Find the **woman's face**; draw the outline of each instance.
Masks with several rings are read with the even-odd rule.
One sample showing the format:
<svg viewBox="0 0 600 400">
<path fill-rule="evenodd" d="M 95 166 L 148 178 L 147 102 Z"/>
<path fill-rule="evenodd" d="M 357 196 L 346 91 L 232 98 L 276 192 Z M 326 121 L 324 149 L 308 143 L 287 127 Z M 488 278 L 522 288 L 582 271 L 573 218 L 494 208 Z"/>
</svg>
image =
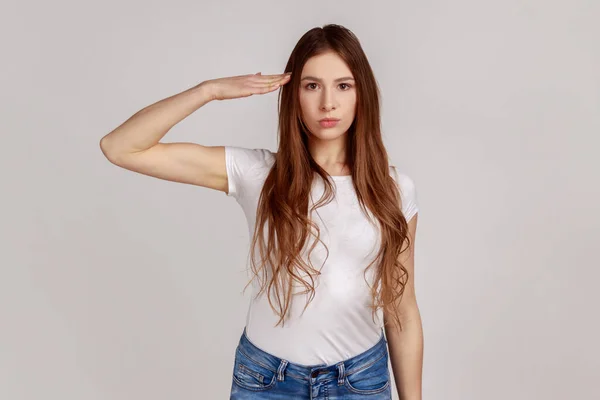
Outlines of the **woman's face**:
<svg viewBox="0 0 600 400">
<path fill-rule="evenodd" d="M 354 78 L 346 63 L 335 52 L 328 52 L 309 59 L 303 67 L 299 91 L 299 98 L 303 122 L 314 136 L 323 140 L 335 139 L 345 134 L 354 120 L 356 111 L 356 101 L 357 97 Z M 336 124 L 326 124 L 319 121 L 325 118 L 340 119 Z"/>
</svg>

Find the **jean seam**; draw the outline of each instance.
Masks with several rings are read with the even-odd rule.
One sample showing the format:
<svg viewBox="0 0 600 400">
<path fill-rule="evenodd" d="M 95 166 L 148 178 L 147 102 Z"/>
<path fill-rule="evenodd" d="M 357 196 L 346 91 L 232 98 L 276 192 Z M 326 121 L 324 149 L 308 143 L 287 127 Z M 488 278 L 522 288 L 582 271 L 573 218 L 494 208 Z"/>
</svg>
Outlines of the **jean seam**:
<svg viewBox="0 0 600 400">
<path fill-rule="evenodd" d="M 258 392 L 270 389 L 276 384 L 277 381 L 275 376 L 272 381 L 272 382 L 261 387 L 254 387 L 248 386 L 246 385 L 237 378 L 234 373 L 232 377 L 234 382 L 236 384 L 244 389 Z"/>
<path fill-rule="evenodd" d="M 385 357 L 386 353 L 384 352 L 381 356 L 367 364 L 362 366 L 362 367 L 352 370 L 350 370 L 346 372 L 346 376 L 359 372 L 371 366 L 380 360 Z"/>
<path fill-rule="evenodd" d="M 345 383 L 348 390 L 357 394 L 365 394 L 363 395 L 374 394 L 379 393 L 384 391 L 390 386 L 391 382 L 390 378 L 388 377 L 386 384 L 382 387 L 377 389 L 365 390 L 358 389 L 353 387 L 350 383 L 346 377 L 345 379 Z"/>
<path fill-rule="evenodd" d="M 353 370 L 349 370 L 345 372 L 346 376 L 359 372 L 371 366 L 383 358 L 386 354 L 384 351 L 381 356 L 367 364 L 359 368 Z M 251 361 L 277 375 L 277 371 L 274 370 L 260 362 L 254 359 L 246 353 L 240 348 L 236 349 Z M 286 373 L 286 375 L 295 377 L 301 379 L 305 379 L 305 377 L 294 375 L 296 374 L 290 374 Z"/>
<path fill-rule="evenodd" d="M 237 350 L 251 361 L 264 368 L 270 371 L 270 372 L 277 373 L 277 371 L 273 370 L 268 366 L 267 366 L 256 360 L 251 357 L 243 351 L 240 349 Z"/>
</svg>

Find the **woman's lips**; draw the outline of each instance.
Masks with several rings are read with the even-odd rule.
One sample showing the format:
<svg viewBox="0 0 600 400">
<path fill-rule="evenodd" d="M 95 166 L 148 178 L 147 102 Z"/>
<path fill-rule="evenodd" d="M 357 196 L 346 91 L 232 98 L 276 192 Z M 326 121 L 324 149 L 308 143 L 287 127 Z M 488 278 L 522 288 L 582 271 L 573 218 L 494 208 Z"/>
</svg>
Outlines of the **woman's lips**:
<svg viewBox="0 0 600 400">
<path fill-rule="evenodd" d="M 339 121 L 340 120 L 323 120 L 319 121 L 321 127 L 326 128 L 331 128 L 337 125 Z"/>
</svg>

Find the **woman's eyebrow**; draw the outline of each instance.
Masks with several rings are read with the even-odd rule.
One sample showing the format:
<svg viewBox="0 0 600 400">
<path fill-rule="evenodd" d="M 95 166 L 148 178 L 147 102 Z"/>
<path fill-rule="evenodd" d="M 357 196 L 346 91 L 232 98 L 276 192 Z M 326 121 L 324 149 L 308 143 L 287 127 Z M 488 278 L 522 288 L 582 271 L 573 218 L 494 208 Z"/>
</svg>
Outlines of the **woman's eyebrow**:
<svg viewBox="0 0 600 400">
<path fill-rule="evenodd" d="M 313 80 L 318 82 L 322 82 L 323 81 L 319 78 L 311 76 L 306 76 L 302 78 L 301 81 L 308 80 Z M 348 80 L 354 80 L 354 78 L 349 76 L 345 77 L 344 77 L 336 79 L 333 81 L 336 82 Z"/>
</svg>

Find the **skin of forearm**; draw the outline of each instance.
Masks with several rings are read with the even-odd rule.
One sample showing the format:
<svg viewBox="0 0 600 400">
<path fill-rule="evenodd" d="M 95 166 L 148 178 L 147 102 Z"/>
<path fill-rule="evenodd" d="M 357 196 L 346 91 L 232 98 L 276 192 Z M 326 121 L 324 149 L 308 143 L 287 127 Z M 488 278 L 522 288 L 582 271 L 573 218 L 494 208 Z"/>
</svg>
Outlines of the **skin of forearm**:
<svg viewBox="0 0 600 400">
<path fill-rule="evenodd" d="M 204 105 L 214 99 L 208 84 L 203 82 L 182 92 L 166 98 L 143 108 L 101 139 L 100 144 L 103 151 L 108 154 L 115 155 L 126 153 L 131 153 L 146 150 L 157 144 L 167 133 L 171 128 Z"/>
<path fill-rule="evenodd" d="M 400 400 L 421 400 L 422 396 L 422 379 L 423 357 L 424 344 L 422 324 L 419 311 L 413 311 L 411 317 L 403 321 L 404 328 L 401 332 L 391 328 L 386 330 L 394 379 Z"/>
</svg>

